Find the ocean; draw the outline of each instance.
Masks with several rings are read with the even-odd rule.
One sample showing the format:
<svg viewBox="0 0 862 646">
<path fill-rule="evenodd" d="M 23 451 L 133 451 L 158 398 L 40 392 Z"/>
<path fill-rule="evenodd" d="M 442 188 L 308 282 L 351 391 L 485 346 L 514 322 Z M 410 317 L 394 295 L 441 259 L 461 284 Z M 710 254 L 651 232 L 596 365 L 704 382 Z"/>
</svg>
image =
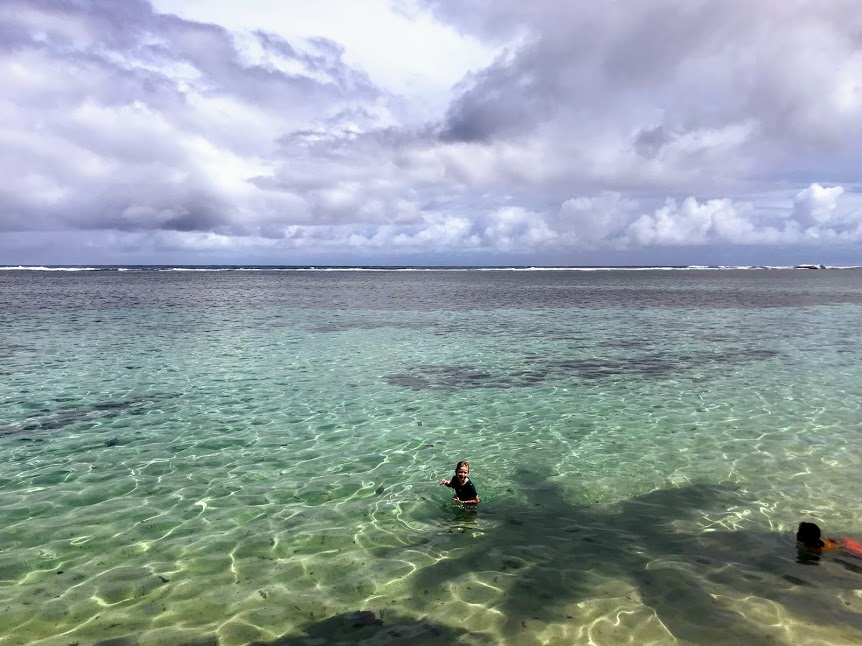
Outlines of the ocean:
<svg viewBox="0 0 862 646">
<path fill-rule="evenodd" d="M 280 644 L 862 644 L 862 560 L 838 552 L 807 560 L 798 557 L 793 533 L 802 519 L 819 523 L 827 536 L 862 536 L 862 269 L 720 268 L 563 269 L 139 268 L 10 268 L 0 276 L 0 644 L 206 645 Z M 438 480 L 451 477 L 458 460 L 467 460 L 482 502 L 474 510 L 457 505 Z"/>
</svg>

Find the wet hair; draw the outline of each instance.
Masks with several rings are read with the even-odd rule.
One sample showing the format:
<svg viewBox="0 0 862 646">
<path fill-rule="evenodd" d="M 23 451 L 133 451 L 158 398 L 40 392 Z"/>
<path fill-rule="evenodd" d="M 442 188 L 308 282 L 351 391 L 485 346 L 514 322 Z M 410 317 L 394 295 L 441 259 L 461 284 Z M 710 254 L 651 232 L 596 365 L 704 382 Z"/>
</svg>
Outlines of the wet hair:
<svg viewBox="0 0 862 646">
<path fill-rule="evenodd" d="M 458 469 L 462 467 L 462 466 L 467 468 L 468 473 L 469 473 L 470 467 L 468 462 L 463 460 L 458 462 L 456 466 L 455 471 L 457 474 Z"/>
<path fill-rule="evenodd" d="M 821 530 L 817 524 L 809 522 L 800 522 L 796 536 L 797 541 L 804 544 L 807 547 L 819 548 L 825 545 L 821 538 Z"/>
</svg>

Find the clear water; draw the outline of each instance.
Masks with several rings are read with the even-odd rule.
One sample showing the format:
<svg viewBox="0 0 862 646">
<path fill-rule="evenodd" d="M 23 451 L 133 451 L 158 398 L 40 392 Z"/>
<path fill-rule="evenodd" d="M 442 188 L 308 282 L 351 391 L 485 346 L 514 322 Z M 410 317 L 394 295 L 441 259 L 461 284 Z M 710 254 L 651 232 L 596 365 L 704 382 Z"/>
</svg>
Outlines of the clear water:
<svg viewBox="0 0 862 646">
<path fill-rule="evenodd" d="M 799 520 L 815 520 L 830 535 L 862 536 L 859 496 L 862 489 L 862 270 L 524 272 L 0 272 L 0 644 L 318 644 L 345 643 L 484 644 L 861 643 L 862 635 L 862 561 L 839 554 L 800 564 L 792 535 Z M 466 458 L 482 501 L 476 512 L 450 503 L 451 491 L 436 484 Z"/>
</svg>

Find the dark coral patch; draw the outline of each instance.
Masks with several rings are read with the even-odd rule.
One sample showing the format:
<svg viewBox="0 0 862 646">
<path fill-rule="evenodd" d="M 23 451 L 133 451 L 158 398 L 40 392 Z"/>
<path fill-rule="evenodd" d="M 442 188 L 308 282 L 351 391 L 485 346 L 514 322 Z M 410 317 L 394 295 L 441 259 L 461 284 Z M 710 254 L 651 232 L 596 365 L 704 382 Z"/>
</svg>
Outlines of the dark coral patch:
<svg viewBox="0 0 862 646">
<path fill-rule="evenodd" d="M 84 421 L 97 418 L 104 419 L 118 416 L 122 412 L 128 412 L 132 414 L 139 414 L 143 412 L 142 408 L 147 399 L 143 396 L 133 396 L 127 399 L 112 400 L 96 403 L 90 406 L 81 408 L 68 407 L 53 411 L 46 409 L 39 410 L 40 416 L 23 424 L 19 425 L 0 428 L 0 437 L 18 435 L 28 432 L 37 431 L 55 430 Z"/>
<path fill-rule="evenodd" d="M 574 358 L 562 360 L 543 360 L 536 353 L 526 356 L 518 367 L 496 372 L 492 372 L 467 365 L 417 365 L 407 372 L 386 376 L 385 381 L 391 385 L 416 390 L 440 390 L 449 391 L 461 389 L 530 387 L 544 382 L 573 376 L 588 381 L 623 378 L 648 379 L 666 379 L 685 376 L 695 370 L 771 359 L 779 354 L 774 350 L 755 348 L 744 348 L 718 352 L 686 353 L 646 353 L 623 356 Z"/>
<path fill-rule="evenodd" d="M 309 331 L 317 333 L 331 333 L 358 330 L 397 329 L 416 331 L 436 327 L 432 324 L 419 322 L 369 321 L 346 321 L 342 322 L 328 322 L 319 324 L 309 328 Z"/>
<path fill-rule="evenodd" d="M 457 365 L 425 365 L 415 367 L 411 373 L 404 373 L 387 376 L 386 380 L 388 384 L 409 388 L 415 390 L 454 390 L 464 388 L 491 387 L 506 387 L 501 385 L 494 385 L 492 375 L 488 372 L 476 370 L 469 366 Z"/>
</svg>

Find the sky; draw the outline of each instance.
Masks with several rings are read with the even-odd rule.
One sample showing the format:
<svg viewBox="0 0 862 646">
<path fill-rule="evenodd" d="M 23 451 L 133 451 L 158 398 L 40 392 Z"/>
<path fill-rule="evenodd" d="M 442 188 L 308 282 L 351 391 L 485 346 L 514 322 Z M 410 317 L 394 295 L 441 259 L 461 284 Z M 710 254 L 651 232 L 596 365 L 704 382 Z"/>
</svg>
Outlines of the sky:
<svg viewBox="0 0 862 646">
<path fill-rule="evenodd" d="M 862 265 L 862 15 L 857 0 L 530 0 L 243 0 L 1 0 L 0 22 L 0 264 L 559 265 Z"/>
</svg>

